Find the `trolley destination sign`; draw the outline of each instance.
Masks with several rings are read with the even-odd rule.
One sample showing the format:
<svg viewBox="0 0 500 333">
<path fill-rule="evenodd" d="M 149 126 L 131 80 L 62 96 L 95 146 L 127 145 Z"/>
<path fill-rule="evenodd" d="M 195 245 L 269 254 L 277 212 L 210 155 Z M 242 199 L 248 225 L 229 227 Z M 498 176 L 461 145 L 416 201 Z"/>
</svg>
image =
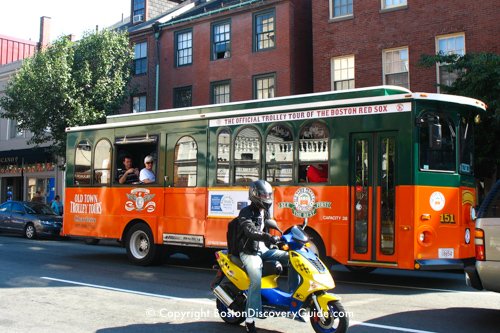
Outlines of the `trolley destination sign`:
<svg viewBox="0 0 500 333">
<path fill-rule="evenodd" d="M 212 127 L 238 125 L 264 123 L 268 123 L 278 121 L 288 121 L 314 119 L 325 118 L 330 118 L 348 116 L 371 115 L 406 112 L 411 112 L 411 103 L 407 102 L 401 103 L 383 104 L 363 106 L 355 106 L 325 109 L 293 112 L 245 116 L 227 118 L 210 120 L 209 126 Z"/>
</svg>

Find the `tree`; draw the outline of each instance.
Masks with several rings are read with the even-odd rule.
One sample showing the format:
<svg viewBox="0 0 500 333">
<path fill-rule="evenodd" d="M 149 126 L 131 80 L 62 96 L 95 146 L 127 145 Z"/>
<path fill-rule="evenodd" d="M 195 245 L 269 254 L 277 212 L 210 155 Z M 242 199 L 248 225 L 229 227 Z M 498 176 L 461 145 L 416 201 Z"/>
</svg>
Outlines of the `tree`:
<svg viewBox="0 0 500 333">
<path fill-rule="evenodd" d="M 66 134 L 64 130 L 68 127 L 104 123 L 106 115 L 113 114 L 122 104 L 127 93 L 127 85 L 130 79 L 133 56 L 127 34 L 108 30 L 97 32 L 87 32 L 78 42 L 72 42 L 66 37 L 59 38 L 50 47 L 35 54 L 35 56 L 25 61 L 20 69 L 6 87 L 5 96 L 0 99 L 0 105 L 3 109 L 0 117 L 12 119 L 18 122 L 19 129 L 28 130 L 34 134 L 28 143 L 37 144 L 52 142 L 56 155 L 65 156 Z"/>
<path fill-rule="evenodd" d="M 443 85 L 439 85 L 442 90 L 446 93 L 465 96 L 479 99 L 487 104 L 487 110 L 486 114 L 481 114 L 481 122 L 475 126 L 475 148 L 475 173 L 477 178 L 484 179 L 489 178 L 493 180 L 500 178 L 500 126 L 500 55 L 488 53 L 479 53 L 475 54 L 466 54 L 462 56 L 454 55 L 446 55 L 440 54 L 432 56 L 424 55 L 421 59 L 421 64 L 428 67 L 433 66 L 437 63 L 446 64 L 448 71 L 456 73 L 458 76 L 451 86 Z"/>
</svg>

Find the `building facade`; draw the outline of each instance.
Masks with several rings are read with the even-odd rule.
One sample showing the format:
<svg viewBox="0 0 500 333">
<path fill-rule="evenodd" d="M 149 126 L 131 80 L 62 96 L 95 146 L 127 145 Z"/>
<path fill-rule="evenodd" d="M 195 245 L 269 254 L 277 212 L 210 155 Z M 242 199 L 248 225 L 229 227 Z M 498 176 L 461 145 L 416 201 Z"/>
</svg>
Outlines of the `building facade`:
<svg viewBox="0 0 500 333">
<path fill-rule="evenodd" d="M 420 58 L 423 54 L 432 55 L 440 52 L 461 54 L 483 52 L 500 53 L 500 26 L 497 22 L 500 18 L 500 7 L 495 0 L 474 1 L 458 0 L 445 0 L 434 2 L 418 0 L 314 0 L 312 5 L 314 92 L 364 87 L 385 84 L 392 84 L 406 87 L 414 91 L 438 92 L 437 83 L 451 83 L 455 77 L 453 73 L 448 73 L 443 66 L 426 68 L 419 65 Z"/>
<path fill-rule="evenodd" d="M 249 100 L 312 92 L 312 47 L 311 24 L 311 2 L 306 0 L 249 0 L 245 1 L 225 0 L 206 1 L 184 1 L 171 8 L 161 16 L 129 28 L 131 42 L 135 49 L 134 74 L 130 87 L 132 94 L 130 101 L 121 109 L 123 113 Z"/>
<path fill-rule="evenodd" d="M 25 131 L 19 130 L 16 122 L 10 119 L 0 118 L 0 202 L 6 201 L 8 192 L 14 200 L 29 200 L 35 195 L 36 191 L 40 191 L 46 202 L 51 202 L 56 194 L 62 194 L 63 178 L 63 173 L 57 166 L 57 159 L 50 153 L 49 144 L 35 146 L 27 144 L 32 135 Z M 0 67 L 0 96 L 2 96 L 9 81 L 22 65 L 24 59 L 30 57 L 40 48 L 48 44 L 50 33 L 50 18 L 42 16 L 40 40 L 38 43 L 5 36 L 1 36 L 2 48 L 2 59 L 6 59 Z"/>
</svg>

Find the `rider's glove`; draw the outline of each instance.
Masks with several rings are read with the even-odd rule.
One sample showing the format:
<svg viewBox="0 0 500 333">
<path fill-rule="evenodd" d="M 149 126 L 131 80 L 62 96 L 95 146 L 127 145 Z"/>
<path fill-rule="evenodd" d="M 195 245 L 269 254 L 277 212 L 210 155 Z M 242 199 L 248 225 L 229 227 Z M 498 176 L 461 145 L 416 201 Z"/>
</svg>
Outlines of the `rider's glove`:
<svg viewBox="0 0 500 333">
<path fill-rule="evenodd" d="M 271 242 L 272 244 L 276 244 L 280 241 L 281 237 L 279 236 L 271 236 Z"/>
</svg>

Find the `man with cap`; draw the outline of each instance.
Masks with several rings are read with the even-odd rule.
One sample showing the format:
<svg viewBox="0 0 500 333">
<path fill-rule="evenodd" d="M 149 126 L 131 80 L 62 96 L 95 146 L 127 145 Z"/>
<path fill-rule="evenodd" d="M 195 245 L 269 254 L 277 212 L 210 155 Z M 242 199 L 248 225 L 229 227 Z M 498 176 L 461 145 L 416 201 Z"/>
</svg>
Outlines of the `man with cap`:
<svg viewBox="0 0 500 333">
<path fill-rule="evenodd" d="M 145 168 L 144 168 L 140 171 L 139 180 L 143 183 L 147 184 L 150 183 L 154 183 L 156 179 L 155 180 L 155 175 L 153 171 L 152 172 L 153 164 L 153 157 L 149 155 L 147 156 L 146 156 L 144 160 Z"/>
</svg>

